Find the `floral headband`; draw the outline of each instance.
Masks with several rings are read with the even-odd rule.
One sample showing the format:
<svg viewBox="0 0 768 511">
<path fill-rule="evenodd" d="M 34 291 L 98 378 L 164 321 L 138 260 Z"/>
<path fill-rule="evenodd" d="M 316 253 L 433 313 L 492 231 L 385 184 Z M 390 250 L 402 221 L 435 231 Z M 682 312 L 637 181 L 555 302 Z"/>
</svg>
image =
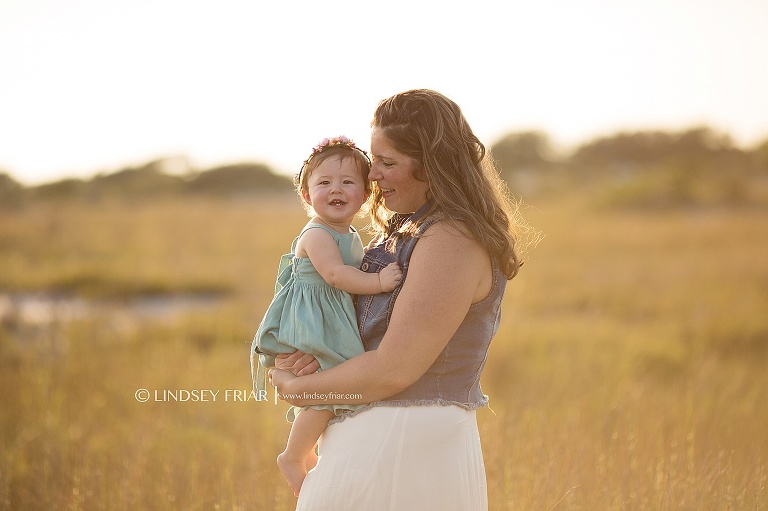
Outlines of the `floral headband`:
<svg viewBox="0 0 768 511">
<path fill-rule="evenodd" d="M 371 162 L 370 157 L 366 151 L 356 146 L 356 144 L 348 137 L 342 135 L 335 137 L 322 139 L 312 150 L 312 152 L 308 158 L 304 161 L 300 170 L 295 177 L 295 182 L 299 184 L 303 171 L 314 156 L 321 153 L 325 150 L 337 146 L 344 146 L 361 152 L 364 155 L 370 166 Z"/>
</svg>

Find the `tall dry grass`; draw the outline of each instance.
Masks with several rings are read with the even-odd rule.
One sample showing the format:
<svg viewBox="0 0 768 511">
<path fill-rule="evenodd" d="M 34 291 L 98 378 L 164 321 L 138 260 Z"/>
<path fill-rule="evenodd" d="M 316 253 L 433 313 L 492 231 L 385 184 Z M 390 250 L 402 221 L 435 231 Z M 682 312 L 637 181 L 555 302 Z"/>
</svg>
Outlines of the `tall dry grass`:
<svg viewBox="0 0 768 511">
<path fill-rule="evenodd" d="M 502 322 L 482 382 L 492 407 L 478 412 L 487 470 L 491 510 L 768 510 L 768 314 L 768 218 L 763 211 L 735 209 L 668 211 L 600 209 L 586 196 L 532 200 L 524 214 L 545 236 L 507 291 Z M 0 414 L 0 508 L 93 510 L 292 509 L 295 501 L 273 463 L 286 438 L 285 404 L 224 401 L 225 390 L 249 390 L 248 344 L 271 297 L 276 262 L 306 218 L 293 197 L 268 201 L 189 200 L 159 203 L 45 204 L 0 213 L 0 288 L 13 291 L 54 289 L 118 307 L 139 293 L 227 293 L 217 307 L 176 316 L 140 320 L 125 314 L 98 314 L 74 320 L 34 324 L 6 314 L 0 329 L 0 388 L 4 389 Z M 207 389 L 220 392 L 215 402 L 136 401 L 135 392 L 142 388 L 152 391 Z"/>
</svg>

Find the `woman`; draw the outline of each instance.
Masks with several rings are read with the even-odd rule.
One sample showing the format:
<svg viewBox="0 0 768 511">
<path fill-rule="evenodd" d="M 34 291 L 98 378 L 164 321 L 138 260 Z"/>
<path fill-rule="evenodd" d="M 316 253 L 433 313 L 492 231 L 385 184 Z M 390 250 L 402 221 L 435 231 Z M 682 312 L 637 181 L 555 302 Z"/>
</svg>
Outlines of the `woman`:
<svg viewBox="0 0 768 511">
<path fill-rule="evenodd" d="M 485 149 L 471 130 L 457 105 L 441 94 L 428 90 L 411 90 L 381 101 L 372 120 L 371 152 L 374 160 L 369 177 L 375 182 L 373 224 L 380 232 L 367 251 L 361 269 L 372 273 L 396 261 L 404 275 L 393 293 L 357 296 L 356 310 L 365 352 L 329 370 L 316 373 L 317 365 L 298 352 L 283 360 L 270 374 L 273 386 L 295 406 L 322 404 L 322 400 L 369 405 L 333 421 L 320 440 L 318 466 L 304 479 L 297 510 L 401 510 L 405 509 L 476 510 L 487 509 L 485 474 L 474 410 L 488 402 L 478 385 L 490 342 L 497 328 L 506 281 L 514 277 L 520 268 L 514 213 L 504 194 L 505 189 L 485 154 Z"/>
</svg>

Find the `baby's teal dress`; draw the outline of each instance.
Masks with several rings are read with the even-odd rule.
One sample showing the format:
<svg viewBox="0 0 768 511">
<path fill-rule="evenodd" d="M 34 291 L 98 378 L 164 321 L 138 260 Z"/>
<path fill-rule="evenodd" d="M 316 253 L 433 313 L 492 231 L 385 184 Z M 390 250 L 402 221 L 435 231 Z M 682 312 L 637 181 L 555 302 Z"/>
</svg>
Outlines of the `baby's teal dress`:
<svg viewBox="0 0 768 511">
<path fill-rule="evenodd" d="M 320 228 L 330 233 L 338 246 L 345 264 L 358 268 L 364 255 L 362 242 L 356 230 L 346 234 L 341 234 L 321 224 L 308 224 L 292 242 L 291 253 L 281 256 L 274 297 L 264 316 L 252 343 L 251 356 L 252 369 L 256 391 L 263 391 L 266 386 L 265 368 L 274 367 L 276 354 L 298 350 L 312 355 L 318 360 L 321 370 L 326 370 L 363 352 L 352 295 L 328 284 L 314 267 L 308 257 L 295 257 L 295 248 L 300 237 L 309 229 Z M 355 405 L 329 405 L 312 406 L 312 408 L 331 409 L 337 414 L 344 410 L 356 409 Z M 297 411 L 292 408 L 287 415 L 290 421 Z M 331 395 L 327 402 L 333 403 Z"/>
</svg>

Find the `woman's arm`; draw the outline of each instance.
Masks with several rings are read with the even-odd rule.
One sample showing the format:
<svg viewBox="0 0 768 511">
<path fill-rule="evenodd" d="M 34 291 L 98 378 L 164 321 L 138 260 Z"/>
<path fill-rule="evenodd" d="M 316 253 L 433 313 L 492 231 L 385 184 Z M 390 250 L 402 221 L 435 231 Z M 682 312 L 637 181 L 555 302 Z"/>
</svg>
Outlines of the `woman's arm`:
<svg viewBox="0 0 768 511">
<path fill-rule="evenodd" d="M 471 304 L 486 296 L 491 286 L 491 263 L 486 250 L 477 242 L 444 223 L 436 223 L 417 243 L 410 259 L 408 276 L 396 300 L 387 331 L 377 350 L 366 352 L 331 369 L 298 378 L 289 372 L 278 370 L 271 371 L 271 380 L 281 394 L 313 394 L 357 395 L 361 398 L 335 401 L 341 403 L 367 403 L 386 398 L 405 389 L 423 375 L 444 348 L 463 320 Z M 320 400 L 287 398 L 294 405 L 303 406 L 322 403 Z"/>
<path fill-rule="evenodd" d="M 332 286 L 352 294 L 375 294 L 392 291 L 400 280 L 402 274 L 398 265 L 394 263 L 384 268 L 378 273 L 366 273 L 352 266 L 344 264 L 339 248 L 330 234 L 322 229 L 310 229 L 303 234 L 297 245 L 297 254 L 305 253 L 315 268 L 327 283 Z"/>
</svg>

